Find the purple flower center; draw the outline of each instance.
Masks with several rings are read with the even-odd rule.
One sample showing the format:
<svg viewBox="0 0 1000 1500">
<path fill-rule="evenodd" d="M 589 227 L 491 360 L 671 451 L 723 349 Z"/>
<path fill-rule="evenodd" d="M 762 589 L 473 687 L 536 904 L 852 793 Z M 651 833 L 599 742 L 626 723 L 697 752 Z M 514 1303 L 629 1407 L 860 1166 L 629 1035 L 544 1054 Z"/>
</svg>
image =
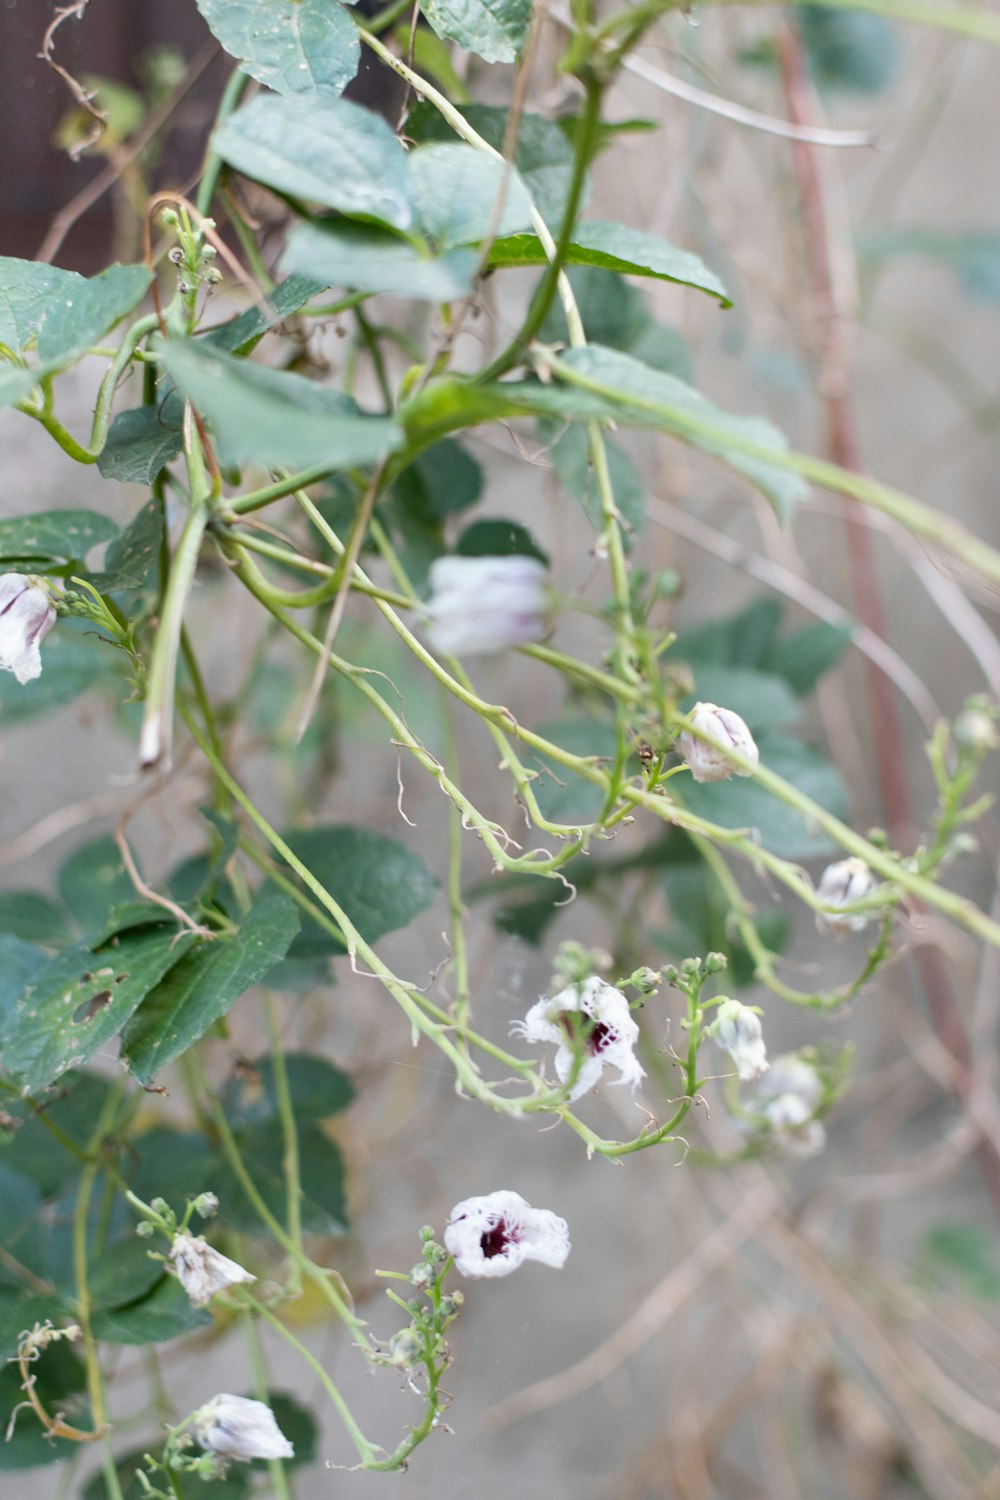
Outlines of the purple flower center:
<svg viewBox="0 0 1000 1500">
<path fill-rule="evenodd" d="M 610 1045 L 618 1040 L 618 1033 L 615 1027 L 579 1011 L 563 1011 L 555 1018 L 572 1044 L 575 1038 L 580 1037 L 588 1051 L 594 1055 L 599 1055 Z"/>
<path fill-rule="evenodd" d="M 510 1226 L 502 1216 L 493 1227 L 484 1231 L 480 1239 L 480 1245 L 484 1258 L 488 1260 L 505 1253 L 508 1245 L 519 1240 L 520 1234 L 516 1226 Z"/>
</svg>

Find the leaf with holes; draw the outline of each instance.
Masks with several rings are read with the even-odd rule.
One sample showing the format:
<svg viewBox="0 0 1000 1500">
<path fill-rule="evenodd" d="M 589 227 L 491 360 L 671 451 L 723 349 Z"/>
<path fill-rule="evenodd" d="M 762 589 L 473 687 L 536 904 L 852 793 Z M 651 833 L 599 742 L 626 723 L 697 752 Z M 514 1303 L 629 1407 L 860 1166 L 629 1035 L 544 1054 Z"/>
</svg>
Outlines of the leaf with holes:
<svg viewBox="0 0 1000 1500">
<path fill-rule="evenodd" d="M 55 957 L 32 978 L 15 1001 L 5 1049 L 5 1066 L 31 1092 L 48 1087 L 68 1069 L 83 1062 L 117 1035 L 145 997 L 171 968 L 182 959 L 196 939 L 191 933 L 178 933 L 175 924 L 135 929 L 122 934 L 95 952 L 84 942 Z"/>
<path fill-rule="evenodd" d="M 126 1028 L 122 1043 L 123 1058 L 142 1083 L 148 1082 L 155 1073 L 185 1051 L 231 1008 L 238 998 L 261 979 L 285 955 L 299 928 L 298 910 L 289 896 L 268 893 L 261 897 L 242 922 L 236 935 L 200 945 L 175 964 L 151 993 Z"/>
<path fill-rule="evenodd" d="M 197 0 L 198 7 L 212 32 L 227 51 L 238 60 L 243 71 L 279 94 L 301 94 L 324 89 L 340 94 L 358 70 L 360 46 L 356 28 L 341 5 L 327 0 Z"/>
</svg>

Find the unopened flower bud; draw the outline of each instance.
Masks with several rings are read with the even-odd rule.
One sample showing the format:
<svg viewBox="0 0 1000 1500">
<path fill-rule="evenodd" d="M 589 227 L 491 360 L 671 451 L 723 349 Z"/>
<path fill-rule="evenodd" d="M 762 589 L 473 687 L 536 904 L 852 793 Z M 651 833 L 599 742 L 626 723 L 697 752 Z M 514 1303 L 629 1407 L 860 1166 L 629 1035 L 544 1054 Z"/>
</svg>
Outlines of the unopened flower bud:
<svg viewBox="0 0 1000 1500">
<path fill-rule="evenodd" d="M 36 678 L 41 674 L 40 644 L 56 622 L 56 611 L 46 590 L 23 574 L 7 573 L 0 576 L 0 669 L 12 671 L 21 685 Z"/>
<path fill-rule="evenodd" d="M 184 1233 L 176 1234 L 169 1252 L 179 1281 L 195 1305 L 204 1305 L 217 1293 L 233 1285 L 254 1282 L 257 1278 L 240 1265 L 214 1249 L 203 1238 Z"/>
<path fill-rule="evenodd" d="M 817 896 L 825 905 L 835 908 L 847 907 L 869 895 L 876 887 L 877 881 L 867 864 L 859 858 L 851 857 L 831 864 L 824 870 L 817 887 Z M 839 934 L 862 931 L 873 915 L 868 912 L 835 912 L 816 912 L 816 923 L 820 933 L 828 930 Z"/>
<path fill-rule="evenodd" d="M 678 750 L 696 782 L 703 783 L 725 780 L 734 775 L 747 776 L 751 772 L 735 765 L 725 752 L 731 749 L 755 766 L 759 760 L 758 748 L 744 720 L 731 710 L 708 703 L 698 702 L 688 717 L 691 729 L 681 733 L 677 743 Z"/>
<path fill-rule="evenodd" d="M 157 1197 L 152 1199 L 149 1206 L 151 1210 L 162 1217 L 168 1217 L 171 1212 L 170 1207 L 166 1200 L 161 1197 Z"/>
<path fill-rule="evenodd" d="M 293 1458 L 293 1446 L 281 1432 L 271 1409 L 260 1401 L 224 1393 L 215 1397 L 198 1410 L 191 1422 L 191 1431 L 201 1446 L 222 1457 L 238 1460 Z"/>
<path fill-rule="evenodd" d="M 995 716 L 983 707 L 970 704 L 956 719 L 954 729 L 954 737 L 957 744 L 963 748 L 984 755 L 1000 747 L 1000 732 L 997 727 Z"/>
<path fill-rule="evenodd" d="M 424 1262 L 413 1267 L 410 1274 L 409 1279 L 412 1285 L 418 1288 L 424 1288 L 433 1283 L 434 1273 L 431 1267 Z"/>
<path fill-rule="evenodd" d="M 459 1289 L 442 1298 L 440 1306 L 441 1315 L 449 1319 L 456 1317 L 464 1304 L 464 1295 Z"/>
<path fill-rule="evenodd" d="M 183 261 L 184 257 L 184 252 L 180 246 L 174 246 L 168 253 L 168 259 L 172 264 L 177 265 Z"/>
<path fill-rule="evenodd" d="M 717 1018 L 712 1028 L 717 1044 L 728 1053 L 736 1065 L 739 1078 L 745 1081 L 755 1080 L 767 1070 L 768 1065 L 760 1018 L 753 1009 L 733 999 L 725 999 L 720 1006 Z"/>
<path fill-rule="evenodd" d="M 219 1200 L 213 1192 L 204 1192 L 194 1199 L 193 1208 L 203 1218 L 215 1216 L 219 1209 Z"/>
<path fill-rule="evenodd" d="M 724 971 L 728 965 L 728 960 L 725 954 L 717 951 L 712 951 L 706 955 L 704 966 L 705 975 L 712 975 Z"/>
<path fill-rule="evenodd" d="M 771 1128 L 775 1142 L 784 1149 L 795 1155 L 810 1156 L 819 1153 L 826 1144 L 826 1133 L 822 1122 L 813 1118 L 810 1106 L 802 1096 L 796 1093 L 786 1093 L 773 1098 L 765 1109 L 764 1114 Z"/>
<path fill-rule="evenodd" d="M 429 635 L 434 648 L 443 653 L 462 655 L 494 654 L 508 648 L 540 640 L 546 632 L 547 595 L 546 590 L 547 568 L 538 558 L 517 554 L 504 556 L 473 556 L 451 555 L 437 558 L 430 568 L 431 596 L 426 607 Z"/>
<path fill-rule="evenodd" d="M 392 1336 L 389 1342 L 388 1348 L 390 1362 L 399 1369 L 407 1369 L 418 1359 L 422 1351 L 422 1342 L 412 1329 L 404 1329 Z"/>
<path fill-rule="evenodd" d="M 138 1237 L 145 1238 L 151 1238 L 155 1232 L 155 1226 L 149 1220 L 142 1220 L 136 1226 L 135 1232 Z"/>
</svg>

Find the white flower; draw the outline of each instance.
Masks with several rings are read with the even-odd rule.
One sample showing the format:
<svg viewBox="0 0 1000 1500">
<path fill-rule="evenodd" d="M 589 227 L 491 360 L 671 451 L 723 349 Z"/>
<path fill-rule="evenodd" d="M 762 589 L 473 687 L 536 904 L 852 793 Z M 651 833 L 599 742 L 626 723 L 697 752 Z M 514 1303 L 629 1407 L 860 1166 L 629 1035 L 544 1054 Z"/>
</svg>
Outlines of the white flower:
<svg viewBox="0 0 1000 1500">
<path fill-rule="evenodd" d="M 756 766 L 759 760 L 758 748 L 744 720 L 733 711 L 708 703 L 698 702 L 688 716 L 692 728 L 698 731 L 698 736 L 686 730 L 678 737 L 677 748 L 695 781 L 701 783 L 725 780 L 734 775 L 747 776 L 751 772 L 737 767 L 724 753 L 724 749 L 732 749 Z"/>
<path fill-rule="evenodd" d="M 752 1081 L 760 1077 L 769 1067 L 760 1018 L 751 1008 L 734 999 L 727 999 L 720 1005 L 717 1018 L 712 1029 L 717 1044 L 731 1056 L 741 1080 Z"/>
<path fill-rule="evenodd" d="M 293 1446 L 281 1432 L 271 1409 L 260 1401 L 224 1393 L 216 1396 L 197 1411 L 191 1421 L 191 1431 L 200 1445 L 224 1458 L 240 1460 L 290 1458 L 294 1456 Z"/>
<path fill-rule="evenodd" d="M 822 1085 L 819 1075 L 814 1067 L 797 1053 L 787 1053 L 776 1058 L 771 1062 L 769 1070 L 757 1084 L 756 1093 L 760 1098 L 774 1099 L 782 1095 L 794 1095 L 802 1099 L 812 1112 L 819 1103 L 822 1095 Z"/>
<path fill-rule="evenodd" d="M 431 596 L 426 607 L 430 640 L 438 652 L 460 655 L 494 654 L 507 648 L 540 640 L 546 631 L 546 567 L 538 558 L 522 555 L 496 556 L 473 556 L 451 555 L 437 558 L 430 567 Z"/>
<path fill-rule="evenodd" d="M 855 856 L 831 864 L 824 870 L 817 888 L 817 895 L 824 903 L 835 908 L 851 905 L 869 895 L 877 885 L 875 876 L 864 861 Z M 869 912 L 843 913 L 817 913 L 816 922 L 820 933 L 829 930 L 839 934 L 862 931 L 874 915 Z"/>
<path fill-rule="evenodd" d="M 785 1150 L 804 1157 L 815 1155 L 824 1148 L 826 1141 L 826 1132 L 822 1122 L 812 1117 L 812 1107 L 800 1093 L 783 1093 L 772 1099 L 765 1108 L 764 1115 L 771 1128 L 775 1142 Z"/>
<path fill-rule="evenodd" d="M 252 1282 L 258 1279 L 237 1263 L 218 1252 L 202 1238 L 183 1232 L 174 1236 L 169 1257 L 174 1263 L 178 1279 L 194 1304 L 202 1305 L 210 1301 L 215 1294 L 232 1285 Z"/>
<path fill-rule="evenodd" d="M 466 1199 L 453 1208 L 444 1236 L 445 1244 L 461 1274 L 471 1277 L 497 1277 L 510 1274 L 526 1260 L 535 1260 L 558 1269 L 564 1264 L 571 1247 L 567 1223 L 549 1210 L 534 1209 L 517 1193 L 510 1190 L 498 1190 L 489 1194 Z"/>
<path fill-rule="evenodd" d="M 56 611 L 47 592 L 25 576 L 17 573 L 8 573 L 0 576 L 0 669 L 13 671 L 19 683 L 23 684 L 38 677 L 41 673 L 40 644 L 56 621 Z"/>
<path fill-rule="evenodd" d="M 513 1023 L 512 1031 L 530 1042 L 548 1042 L 559 1044 L 554 1066 L 559 1080 L 564 1083 L 572 1076 L 581 1052 L 583 1057 L 569 1097 L 570 1102 L 589 1092 L 600 1080 L 606 1064 L 615 1067 L 620 1075 L 618 1082 L 635 1089 L 645 1074 L 634 1052 L 640 1030 L 630 1012 L 627 999 L 619 990 L 594 975 L 578 984 L 570 985 L 553 997 L 540 999 L 528 1012 L 524 1020 Z"/>
</svg>

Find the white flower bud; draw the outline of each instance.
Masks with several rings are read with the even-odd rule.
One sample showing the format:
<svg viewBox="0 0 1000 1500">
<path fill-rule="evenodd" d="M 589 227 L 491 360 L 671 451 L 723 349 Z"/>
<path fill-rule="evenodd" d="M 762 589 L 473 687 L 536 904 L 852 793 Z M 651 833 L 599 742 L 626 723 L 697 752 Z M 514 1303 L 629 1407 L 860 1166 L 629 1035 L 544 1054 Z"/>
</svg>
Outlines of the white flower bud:
<svg viewBox="0 0 1000 1500">
<path fill-rule="evenodd" d="M 776 1144 L 793 1154 L 805 1157 L 815 1155 L 825 1147 L 826 1133 L 822 1122 L 812 1118 L 812 1108 L 803 1096 L 797 1093 L 783 1093 L 772 1099 L 765 1108 L 764 1114 L 771 1128 Z"/>
<path fill-rule="evenodd" d="M 443 1238 L 460 1274 L 470 1277 L 498 1277 L 510 1274 L 526 1260 L 532 1259 L 556 1268 L 562 1268 L 571 1248 L 567 1223 L 549 1210 L 534 1209 L 518 1193 L 508 1190 L 498 1190 L 492 1193 L 464 1200 L 453 1208 Z"/>
<path fill-rule="evenodd" d="M 557 1076 L 564 1084 L 572 1075 L 581 1046 L 583 1055 L 575 1081 L 568 1098 L 573 1101 L 590 1091 L 600 1080 L 605 1066 L 615 1067 L 620 1075 L 617 1083 L 628 1084 L 634 1091 L 645 1074 L 634 1052 L 640 1029 L 631 1014 L 626 997 L 617 989 L 594 975 L 577 984 L 572 984 L 551 998 L 543 998 L 530 1008 L 524 1020 L 512 1023 L 512 1032 L 530 1042 L 549 1042 L 559 1045 L 554 1061 Z M 572 1042 L 577 1033 L 581 1038 L 575 1050 Z"/>
<path fill-rule="evenodd" d="M 191 1421 L 191 1431 L 200 1445 L 221 1457 L 239 1460 L 293 1458 L 293 1446 L 280 1431 L 273 1413 L 267 1405 L 257 1400 L 223 1393 L 216 1396 L 197 1411 Z"/>
<path fill-rule="evenodd" d="M 824 870 L 817 888 L 817 897 L 831 907 L 846 907 L 864 898 L 876 888 L 877 881 L 867 864 L 859 858 L 852 857 L 831 864 Z M 816 922 L 819 932 L 831 931 L 840 934 L 862 931 L 871 919 L 872 913 L 864 912 L 836 914 L 816 912 Z"/>
<path fill-rule="evenodd" d="M 426 607 L 430 640 L 438 652 L 460 655 L 494 654 L 507 648 L 540 640 L 546 632 L 546 566 L 537 558 L 523 555 L 466 557 L 458 554 L 436 558 L 430 569 L 431 596 Z"/>
<path fill-rule="evenodd" d="M 203 1239 L 182 1231 L 173 1238 L 170 1254 L 179 1281 L 195 1305 L 205 1305 L 217 1293 L 232 1285 L 254 1282 L 257 1278 L 237 1263 L 218 1252 Z"/>
<path fill-rule="evenodd" d="M 756 766 L 759 760 L 758 748 L 744 720 L 733 711 L 708 703 L 698 702 L 688 717 L 694 733 L 686 730 L 678 737 L 677 748 L 696 782 L 703 783 L 724 780 L 734 775 L 747 776 L 750 772 L 735 765 L 725 754 L 725 750 L 731 749 Z"/>
<path fill-rule="evenodd" d="M 954 729 L 954 738 L 959 745 L 978 754 L 985 754 L 1000 748 L 1000 736 L 994 714 L 981 707 L 969 705 L 956 719 Z"/>
<path fill-rule="evenodd" d="M 782 1095 L 794 1095 L 802 1099 L 811 1112 L 816 1108 L 822 1096 L 822 1084 L 817 1070 L 796 1052 L 781 1055 L 773 1060 L 768 1071 L 757 1084 L 756 1093 L 761 1098 L 774 1099 Z"/>
<path fill-rule="evenodd" d="M 739 1078 L 744 1081 L 752 1081 L 760 1077 L 769 1067 L 760 1019 L 754 1010 L 736 1000 L 727 999 L 720 1005 L 717 1018 L 712 1028 L 717 1044 L 728 1053 L 736 1065 Z"/>
<path fill-rule="evenodd" d="M 38 677 L 41 673 L 40 644 L 56 621 L 56 611 L 48 593 L 26 576 L 16 573 L 0 575 L 0 669 L 13 671 L 19 683 L 23 684 Z"/>
</svg>

